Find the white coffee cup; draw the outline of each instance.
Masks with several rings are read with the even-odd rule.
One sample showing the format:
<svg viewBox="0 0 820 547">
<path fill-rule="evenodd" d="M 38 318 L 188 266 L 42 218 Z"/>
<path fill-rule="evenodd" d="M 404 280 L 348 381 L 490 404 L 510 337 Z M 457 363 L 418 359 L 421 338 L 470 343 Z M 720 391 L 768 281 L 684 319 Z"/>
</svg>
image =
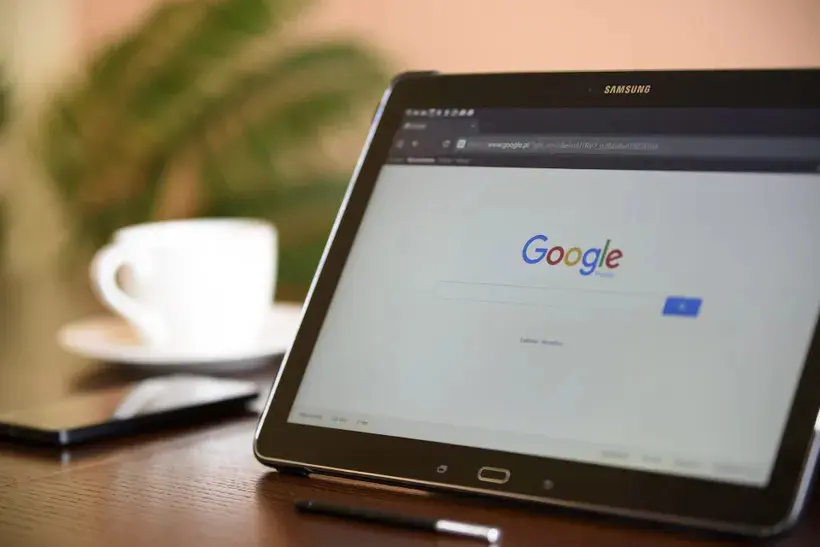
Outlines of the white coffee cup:
<svg viewBox="0 0 820 547">
<path fill-rule="evenodd" d="M 124 228 L 116 232 L 111 243 L 98 251 L 89 270 L 92 284 L 102 303 L 131 324 L 140 335 L 144 345 L 204 355 L 247 348 L 258 341 L 272 307 L 277 267 L 277 232 L 270 223 L 247 219 L 195 219 L 141 224 Z"/>
</svg>

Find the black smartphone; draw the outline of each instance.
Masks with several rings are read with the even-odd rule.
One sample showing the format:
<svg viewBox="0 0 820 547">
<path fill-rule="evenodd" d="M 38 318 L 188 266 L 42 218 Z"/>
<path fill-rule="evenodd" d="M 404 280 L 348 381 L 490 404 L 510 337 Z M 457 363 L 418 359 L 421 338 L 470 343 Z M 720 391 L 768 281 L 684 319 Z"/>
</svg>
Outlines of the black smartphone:
<svg viewBox="0 0 820 547">
<path fill-rule="evenodd" d="M 0 440 L 42 445 L 69 446 L 105 437 L 120 436 L 173 425 L 178 425 L 215 418 L 232 413 L 246 412 L 248 403 L 258 396 L 259 388 L 254 382 L 183 374 L 146 379 L 123 386 L 74 395 L 54 403 L 0 414 Z"/>
</svg>

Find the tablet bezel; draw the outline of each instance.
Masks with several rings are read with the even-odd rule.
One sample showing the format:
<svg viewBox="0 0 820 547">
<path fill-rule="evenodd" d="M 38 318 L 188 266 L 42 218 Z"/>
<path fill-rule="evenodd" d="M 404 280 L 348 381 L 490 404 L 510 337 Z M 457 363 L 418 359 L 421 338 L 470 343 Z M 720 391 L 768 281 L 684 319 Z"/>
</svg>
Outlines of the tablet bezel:
<svg viewBox="0 0 820 547">
<path fill-rule="evenodd" d="M 435 106 L 472 108 L 643 107 L 820 108 L 820 70 L 645 71 L 604 73 L 415 75 L 397 78 L 385 93 L 307 298 L 298 335 L 283 362 L 256 431 L 253 451 L 262 463 L 283 469 L 298 469 L 434 488 L 473 492 L 651 518 L 749 534 L 770 534 L 790 526 L 801 507 L 818 449 L 813 432 L 820 402 L 820 340 L 816 327 L 768 487 L 757 488 L 656 473 L 380 435 L 287 423 L 287 418 L 368 201 L 405 109 Z M 503 485 L 479 481 L 477 471 L 485 465 L 511 470 L 510 480 Z M 604 94 L 605 85 L 651 85 L 651 94 Z M 437 472 L 443 464 L 448 467 L 445 473 Z"/>
</svg>

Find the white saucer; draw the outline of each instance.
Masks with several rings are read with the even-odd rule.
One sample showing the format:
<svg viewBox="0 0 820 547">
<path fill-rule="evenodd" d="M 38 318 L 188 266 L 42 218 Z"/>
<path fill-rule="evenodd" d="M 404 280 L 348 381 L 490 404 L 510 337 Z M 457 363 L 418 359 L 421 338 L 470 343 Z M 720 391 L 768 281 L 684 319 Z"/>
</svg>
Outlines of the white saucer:
<svg viewBox="0 0 820 547">
<path fill-rule="evenodd" d="M 84 357 L 113 363 L 157 367 L 168 367 L 203 368 L 233 371 L 255 368 L 265 363 L 266 358 L 284 354 L 290 346 L 298 328 L 301 315 L 301 305 L 281 303 L 273 306 L 264 331 L 255 345 L 236 351 L 218 354 L 211 353 L 207 354 L 181 351 L 177 349 L 162 349 L 143 346 L 136 332 L 125 320 L 113 315 L 94 316 L 71 323 L 61 328 L 57 335 L 58 341 L 62 348 L 70 352 Z"/>
</svg>

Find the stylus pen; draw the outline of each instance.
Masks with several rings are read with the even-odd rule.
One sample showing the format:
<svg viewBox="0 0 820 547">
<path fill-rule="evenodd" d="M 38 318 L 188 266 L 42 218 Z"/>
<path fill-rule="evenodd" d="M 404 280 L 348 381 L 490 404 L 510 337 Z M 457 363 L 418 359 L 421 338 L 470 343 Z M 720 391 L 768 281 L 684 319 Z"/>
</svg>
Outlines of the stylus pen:
<svg viewBox="0 0 820 547">
<path fill-rule="evenodd" d="M 389 513 L 371 509 L 342 506 L 314 500 L 300 500 L 295 502 L 295 506 L 298 511 L 325 515 L 375 523 L 394 527 L 447 534 L 484 540 L 489 543 L 495 543 L 499 541 L 502 532 L 497 528 L 442 519 L 419 517 Z"/>
</svg>

